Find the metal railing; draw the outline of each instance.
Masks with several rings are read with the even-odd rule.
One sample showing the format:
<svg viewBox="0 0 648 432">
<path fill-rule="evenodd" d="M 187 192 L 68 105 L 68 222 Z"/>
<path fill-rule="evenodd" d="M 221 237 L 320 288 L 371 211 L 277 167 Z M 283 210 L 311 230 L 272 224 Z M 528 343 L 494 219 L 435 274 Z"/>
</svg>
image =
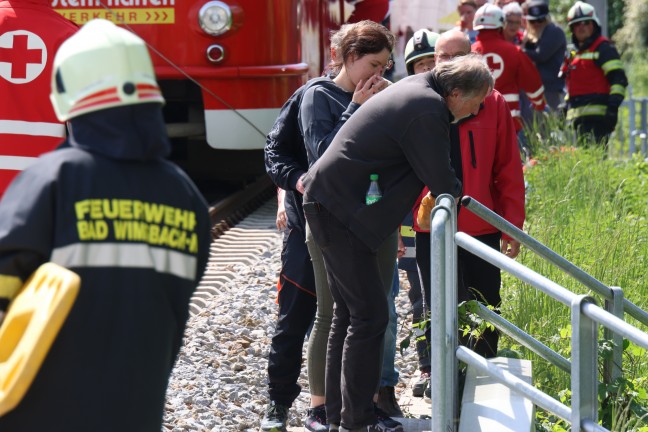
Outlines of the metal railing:
<svg viewBox="0 0 648 432">
<path fill-rule="evenodd" d="M 604 362 L 604 381 L 609 382 L 621 376 L 623 337 L 648 350 L 648 334 L 623 321 L 624 311 L 648 326 L 648 314 L 624 298 L 621 288 L 607 286 L 551 250 L 470 197 L 463 197 L 463 206 L 576 279 L 588 288 L 605 298 L 605 309 L 597 306 L 595 298 L 574 293 L 464 233 L 457 232 L 455 199 L 448 194 L 437 197 L 436 205 L 431 214 L 431 306 L 436 325 L 432 326 L 431 342 L 435 349 L 431 350 L 431 362 L 432 432 L 456 431 L 458 415 L 457 359 L 467 363 L 526 397 L 538 406 L 571 423 L 573 430 L 596 431 L 608 431 L 598 424 L 598 409 L 597 390 L 598 326 L 603 325 L 606 336 L 614 342 L 612 358 Z M 464 347 L 458 347 L 457 286 L 457 245 L 557 300 L 570 308 L 572 331 L 572 360 L 568 360 L 503 318 L 483 306 L 478 313 L 501 331 L 558 367 L 571 373 L 572 404 L 570 408 Z"/>
<path fill-rule="evenodd" d="M 621 146 L 619 153 L 624 156 L 631 156 L 639 151 L 644 157 L 648 157 L 648 98 L 644 97 L 638 98 L 632 96 L 632 89 L 628 86 L 628 95 L 620 107 L 619 118 L 615 132 L 617 138 Z"/>
</svg>

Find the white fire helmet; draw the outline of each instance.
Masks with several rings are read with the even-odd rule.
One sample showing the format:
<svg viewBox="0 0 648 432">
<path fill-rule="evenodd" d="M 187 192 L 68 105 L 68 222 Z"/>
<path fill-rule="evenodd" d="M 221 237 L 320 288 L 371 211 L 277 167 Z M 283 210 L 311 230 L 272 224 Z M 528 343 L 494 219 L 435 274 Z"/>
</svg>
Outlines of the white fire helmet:
<svg viewBox="0 0 648 432">
<path fill-rule="evenodd" d="M 570 26 L 575 23 L 583 21 L 594 21 L 600 27 L 600 22 L 597 16 L 595 9 L 592 5 L 585 3 L 581 1 L 578 1 L 569 9 L 567 17 L 567 24 Z"/>
<path fill-rule="evenodd" d="M 433 55 L 435 52 L 435 45 L 439 35 L 438 33 L 430 31 L 426 29 L 421 29 L 416 31 L 407 43 L 404 54 L 406 67 L 409 75 L 413 75 L 413 62 L 420 58 Z"/>
<path fill-rule="evenodd" d="M 61 45 L 54 59 L 50 98 L 59 120 L 64 121 L 91 112 L 114 107 L 153 102 L 164 104 L 164 99 L 156 81 L 151 60 L 144 41 L 134 34 L 106 20 L 94 19 L 85 24 L 80 30 Z"/>
<path fill-rule="evenodd" d="M 474 17 L 473 26 L 473 30 L 486 30 L 503 28 L 504 22 L 504 15 L 502 9 L 495 5 L 488 3 L 486 3 L 477 10 Z"/>
</svg>

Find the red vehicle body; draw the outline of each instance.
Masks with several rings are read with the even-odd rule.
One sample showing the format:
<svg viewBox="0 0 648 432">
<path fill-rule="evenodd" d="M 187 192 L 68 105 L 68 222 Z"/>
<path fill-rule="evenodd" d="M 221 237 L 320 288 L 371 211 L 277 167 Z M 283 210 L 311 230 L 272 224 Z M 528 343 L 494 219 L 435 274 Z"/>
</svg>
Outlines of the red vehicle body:
<svg viewBox="0 0 648 432">
<path fill-rule="evenodd" d="M 104 18 L 126 27 L 144 39 L 149 46 L 157 77 L 166 99 L 165 114 L 169 133 L 174 142 L 174 158 L 193 178 L 244 177 L 263 172 L 262 148 L 267 134 L 285 100 L 308 78 L 320 75 L 329 58 L 329 34 L 353 14 L 354 6 L 344 0 L 52 0 L 52 7 L 71 21 L 82 24 L 93 18 Z M 364 7 L 368 9 L 374 4 L 387 4 L 387 0 L 364 0 Z M 209 28 L 210 23 L 225 23 L 223 34 L 213 34 L 216 24 Z"/>
</svg>

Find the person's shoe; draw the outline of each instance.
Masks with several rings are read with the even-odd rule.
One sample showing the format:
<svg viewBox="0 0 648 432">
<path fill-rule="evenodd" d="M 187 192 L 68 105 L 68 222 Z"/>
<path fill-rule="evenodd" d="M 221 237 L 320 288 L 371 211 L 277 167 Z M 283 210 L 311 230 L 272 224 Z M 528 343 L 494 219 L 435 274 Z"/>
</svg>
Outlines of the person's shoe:
<svg viewBox="0 0 648 432">
<path fill-rule="evenodd" d="M 403 417 L 403 413 L 399 406 L 397 401 L 395 395 L 394 387 L 391 386 L 379 387 L 378 399 L 376 405 L 384 412 L 388 415 L 392 417 Z"/>
<path fill-rule="evenodd" d="M 397 432 L 401 432 L 404 430 L 401 423 L 393 419 L 386 413 L 376 405 L 374 405 L 374 412 L 378 421 L 377 424 L 367 427 L 367 431 Z M 370 429 L 371 426 L 375 429 Z"/>
<path fill-rule="evenodd" d="M 286 426 L 289 408 L 288 406 L 278 404 L 274 401 L 270 401 L 266 409 L 266 412 L 261 423 L 261 431 L 268 432 L 286 432 Z"/>
<path fill-rule="evenodd" d="M 340 426 L 336 424 L 330 424 L 329 427 L 329 432 L 340 432 Z"/>
<path fill-rule="evenodd" d="M 431 387 L 429 386 L 425 389 L 424 394 L 427 399 L 431 399 Z"/>
<path fill-rule="evenodd" d="M 327 424 L 327 418 L 326 414 L 325 405 L 320 405 L 313 408 L 309 408 L 307 411 L 307 417 L 304 421 L 304 430 L 315 432 L 323 432 L 331 430 Z"/>
<path fill-rule="evenodd" d="M 421 372 L 419 379 L 415 382 L 412 388 L 412 395 L 415 397 L 423 397 L 426 389 L 428 388 L 430 379 L 430 372 Z"/>
<path fill-rule="evenodd" d="M 403 430 L 402 425 L 398 424 L 398 428 L 389 427 L 379 421 L 372 425 L 368 425 L 363 427 L 352 429 L 347 429 L 343 427 L 339 427 L 339 432 L 402 432 Z"/>
</svg>

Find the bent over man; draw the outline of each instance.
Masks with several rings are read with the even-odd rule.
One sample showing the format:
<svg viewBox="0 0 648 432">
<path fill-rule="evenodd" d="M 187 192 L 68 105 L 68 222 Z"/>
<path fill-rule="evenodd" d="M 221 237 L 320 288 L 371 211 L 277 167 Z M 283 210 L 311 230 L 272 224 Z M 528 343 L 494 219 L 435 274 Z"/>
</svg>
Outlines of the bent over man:
<svg viewBox="0 0 648 432">
<path fill-rule="evenodd" d="M 93 20 L 62 45 L 54 61 L 51 98 L 60 121 L 70 121 L 70 135 L 65 146 L 45 155 L 16 177 L 0 204 L 0 288 L 4 305 L 38 266 L 50 260 L 77 273 L 82 280 L 77 300 L 21 404 L 0 418 L 0 430 L 13 432 L 128 431 L 160 432 L 168 380 L 181 345 L 190 299 L 207 263 L 210 240 L 209 217 L 206 203 L 192 182 L 177 166 L 163 159 L 171 152 L 161 110 L 163 100 L 145 44 L 139 37 L 104 20 Z"/>
</svg>

